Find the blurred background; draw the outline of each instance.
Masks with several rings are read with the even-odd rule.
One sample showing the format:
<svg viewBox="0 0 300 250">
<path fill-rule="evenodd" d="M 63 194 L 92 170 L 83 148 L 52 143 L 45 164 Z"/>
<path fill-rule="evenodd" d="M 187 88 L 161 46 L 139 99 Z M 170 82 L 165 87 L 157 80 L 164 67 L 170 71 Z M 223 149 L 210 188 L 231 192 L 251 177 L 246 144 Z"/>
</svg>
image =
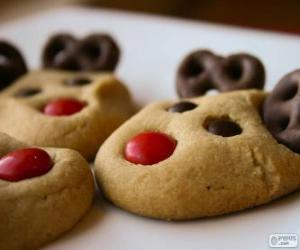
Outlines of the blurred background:
<svg viewBox="0 0 300 250">
<path fill-rule="evenodd" d="M 69 5 L 77 5 L 98 8 L 105 8 L 143 12 L 197 20 L 201 20 L 219 23 L 229 24 L 247 27 L 251 27 L 300 34 L 300 0 L 253 0 L 249 1 L 235 0 L 166 0 L 142 0 L 138 1 L 126 0 L 34 0 L 12 0 L 6 1 L 0 0 L 0 21 L 3 23 L 29 14 Z"/>
</svg>

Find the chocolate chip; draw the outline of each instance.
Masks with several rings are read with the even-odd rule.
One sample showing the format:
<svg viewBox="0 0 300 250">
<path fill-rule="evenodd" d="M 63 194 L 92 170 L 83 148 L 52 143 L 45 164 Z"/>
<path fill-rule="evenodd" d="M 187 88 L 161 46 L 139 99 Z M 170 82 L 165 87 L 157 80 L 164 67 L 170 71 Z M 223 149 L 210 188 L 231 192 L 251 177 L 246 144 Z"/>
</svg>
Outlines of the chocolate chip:
<svg viewBox="0 0 300 250">
<path fill-rule="evenodd" d="M 23 88 L 25 89 L 20 89 L 16 92 L 15 92 L 14 96 L 17 97 L 27 97 L 35 95 L 41 92 L 42 91 L 38 88 Z"/>
<path fill-rule="evenodd" d="M 74 78 L 69 78 L 65 80 L 64 84 L 68 86 L 81 86 L 86 85 L 90 83 L 91 83 L 91 79 L 90 79 L 86 77 L 72 77 Z"/>
<path fill-rule="evenodd" d="M 42 58 L 44 68 L 52 68 L 77 71 L 113 71 L 116 67 L 119 60 L 120 50 L 113 38 L 105 34 L 92 34 L 80 40 L 79 40 L 68 34 L 59 34 L 50 38 L 45 47 Z"/>
<path fill-rule="evenodd" d="M 168 109 L 169 112 L 172 112 L 183 113 L 183 112 L 191 110 L 197 107 L 197 105 L 191 102 L 185 101 L 181 101 L 183 102 L 179 102 L 175 104 L 169 108 Z"/>
<path fill-rule="evenodd" d="M 238 124 L 234 122 L 233 121 L 220 119 L 221 120 L 216 119 L 218 120 L 211 120 L 207 123 L 206 127 L 209 132 L 223 137 L 229 137 L 237 135 L 242 133 L 242 130 Z"/>
<path fill-rule="evenodd" d="M 0 41 L 0 90 L 8 86 L 21 76 L 27 72 L 27 67 L 22 55 L 21 54 L 16 47 L 15 47 L 7 42 L 3 41 Z"/>
<path fill-rule="evenodd" d="M 267 128 L 278 142 L 283 144 L 295 152 L 300 153 L 300 95 L 299 91 L 300 85 L 300 69 L 287 74 L 283 77 L 275 87 L 272 92 L 268 95 L 264 103 L 263 108 L 263 119 L 265 124 Z"/>
<path fill-rule="evenodd" d="M 216 55 L 209 51 L 205 50 L 198 50 L 188 55 L 181 63 L 177 71 L 176 85 L 178 96 L 183 98 L 204 95 L 209 89 L 216 89 L 222 92 L 225 91 L 254 88 L 259 89 L 263 89 L 265 80 L 265 73 L 264 66 L 258 58 L 248 54 L 239 54 L 231 55 L 227 57 L 223 57 Z"/>
</svg>

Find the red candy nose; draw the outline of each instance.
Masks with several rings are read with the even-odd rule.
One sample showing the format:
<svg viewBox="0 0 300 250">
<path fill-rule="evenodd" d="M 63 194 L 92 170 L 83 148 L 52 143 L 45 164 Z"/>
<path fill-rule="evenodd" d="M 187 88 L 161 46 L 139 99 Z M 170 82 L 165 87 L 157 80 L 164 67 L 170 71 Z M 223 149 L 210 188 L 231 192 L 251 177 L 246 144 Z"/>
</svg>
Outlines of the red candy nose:
<svg viewBox="0 0 300 250">
<path fill-rule="evenodd" d="M 146 132 L 137 135 L 128 141 L 125 147 L 125 157 L 127 161 L 137 164 L 147 165 L 151 165 L 157 163 L 166 159 L 171 156 L 175 149 L 177 144 L 176 140 L 167 135 L 163 133 L 155 132 Z"/>
<path fill-rule="evenodd" d="M 80 111 L 86 104 L 83 102 L 79 101 L 75 99 L 69 98 L 64 98 L 60 99 L 57 99 L 48 103 L 44 108 L 44 113 L 51 116 L 56 116 L 71 115 Z"/>
<path fill-rule="evenodd" d="M 52 167 L 52 161 L 48 153 L 43 150 L 36 148 L 25 148 L 27 149 L 22 149 L 14 151 L 8 154 L 0 159 L 0 179 L 11 181 L 17 181 L 42 175 L 48 172 Z"/>
</svg>

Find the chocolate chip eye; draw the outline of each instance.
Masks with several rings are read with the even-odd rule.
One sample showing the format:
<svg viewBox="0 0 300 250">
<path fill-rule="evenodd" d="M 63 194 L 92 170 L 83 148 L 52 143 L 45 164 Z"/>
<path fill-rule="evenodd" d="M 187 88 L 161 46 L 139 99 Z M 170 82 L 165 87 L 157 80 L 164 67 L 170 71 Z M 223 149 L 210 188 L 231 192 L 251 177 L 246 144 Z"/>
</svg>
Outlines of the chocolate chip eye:
<svg viewBox="0 0 300 250">
<path fill-rule="evenodd" d="M 231 80 L 236 81 L 237 81 L 242 77 L 243 69 L 240 61 L 234 60 L 235 61 L 230 61 L 225 67 L 224 69 L 227 75 Z"/>
<path fill-rule="evenodd" d="M 20 89 L 13 95 L 16 97 L 28 97 L 33 96 L 41 92 L 41 89 L 37 88 L 23 88 L 25 89 Z"/>
<path fill-rule="evenodd" d="M 185 101 L 181 101 L 183 102 L 179 102 L 168 108 L 169 113 L 170 112 L 183 113 L 183 112 L 191 110 L 197 107 L 197 105 L 191 102 Z"/>
<path fill-rule="evenodd" d="M 81 86 L 86 85 L 90 83 L 91 83 L 91 79 L 90 79 L 86 77 L 75 77 L 67 79 L 64 82 L 65 85 L 70 86 Z"/>
<path fill-rule="evenodd" d="M 242 130 L 240 126 L 236 123 L 230 120 L 220 119 L 217 119 L 213 120 L 209 120 L 205 126 L 206 128 L 210 133 L 224 137 L 229 137 L 237 135 L 242 133 Z"/>
</svg>

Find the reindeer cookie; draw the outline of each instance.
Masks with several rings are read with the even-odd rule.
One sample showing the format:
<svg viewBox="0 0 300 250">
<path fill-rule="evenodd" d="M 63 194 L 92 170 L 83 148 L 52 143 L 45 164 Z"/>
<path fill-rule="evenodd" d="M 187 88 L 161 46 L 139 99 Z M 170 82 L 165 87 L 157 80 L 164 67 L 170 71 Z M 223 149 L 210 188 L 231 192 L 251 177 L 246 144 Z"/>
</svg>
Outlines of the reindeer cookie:
<svg viewBox="0 0 300 250">
<path fill-rule="evenodd" d="M 293 191 L 300 187 L 300 155 L 292 151 L 283 144 L 279 144 L 269 131 L 263 121 L 260 112 L 267 94 L 259 90 L 243 90 L 179 101 L 165 101 L 151 104 L 145 108 L 114 132 L 99 150 L 95 163 L 95 171 L 98 182 L 106 197 L 116 205 L 126 210 L 140 215 L 168 220 L 183 220 L 224 214 L 249 208 L 268 202 Z"/>
<path fill-rule="evenodd" d="M 92 159 L 95 155 L 99 147 L 109 134 L 134 113 L 134 106 L 127 88 L 110 73 L 80 73 L 63 71 L 47 70 L 42 71 L 34 71 L 23 77 L 0 94 L 1 98 L 0 107 L 0 116 L 3 121 L 0 126 L 0 131 L 4 132 L 20 140 L 33 145 L 70 148 L 79 151 L 86 159 Z"/>
<path fill-rule="evenodd" d="M 62 149 L 29 147 L 25 144 L 21 143 L 0 132 L 0 232 L 1 236 L 0 245 L 0 249 L 6 250 L 23 249 L 34 249 L 54 239 L 72 228 L 87 211 L 91 204 L 94 193 L 94 186 L 92 174 L 88 164 L 80 154 L 70 149 Z"/>
</svg>

